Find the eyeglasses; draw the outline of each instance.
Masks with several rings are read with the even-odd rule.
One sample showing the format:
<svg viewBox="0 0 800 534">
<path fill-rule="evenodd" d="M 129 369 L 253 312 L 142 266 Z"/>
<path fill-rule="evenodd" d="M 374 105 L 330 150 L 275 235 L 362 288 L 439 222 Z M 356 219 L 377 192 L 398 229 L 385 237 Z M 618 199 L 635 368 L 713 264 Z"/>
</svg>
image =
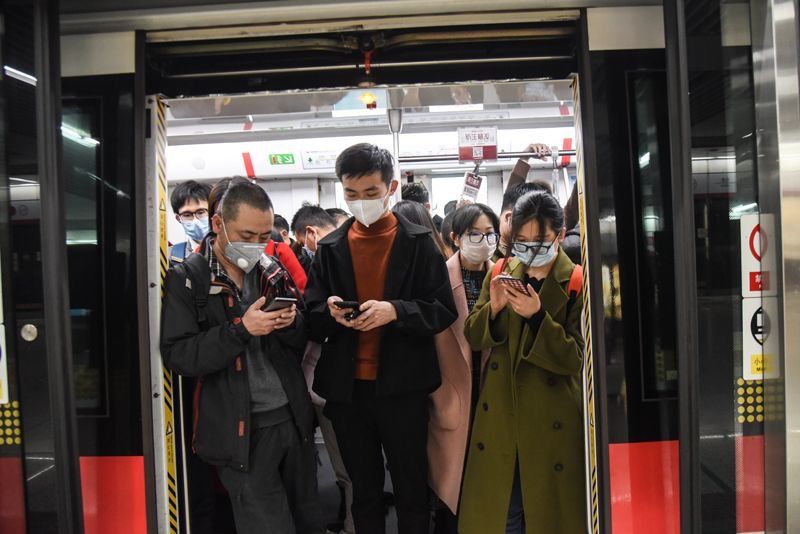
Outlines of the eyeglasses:
<svg viewBox="0 0 800 534">
<path fill-rule="evenodd" d="M 498 234 L 494 232 L 491 232 L 484 234 L 477 232 L 469 232 L 467 235 L 470 242 L 474 244 L 479 244 L 485 239 L 490 246 L 495 246 L 498 242 Z"/>
<path fill-rule="evenodd" d="M 209 211 L 206 209 L 202 208 L 195 211 L 189 211 L 181 212 L 178 216 L 182 222 L 190 222 L 196 219 L 204 219 L 208 217 Z"/>
<path fill-rule="evenodd" d="M 555 245 L 555 240 L 547 244 L 543 242 L 532 242 L 532 244 L 529 244 L 521 242 L 517 242 L 513 243 L 512 247 L 513 251 L 522 254 L 524 254 L 531 250 L 543 253 L 548 253 L 550 249 Z"/>
</svg>

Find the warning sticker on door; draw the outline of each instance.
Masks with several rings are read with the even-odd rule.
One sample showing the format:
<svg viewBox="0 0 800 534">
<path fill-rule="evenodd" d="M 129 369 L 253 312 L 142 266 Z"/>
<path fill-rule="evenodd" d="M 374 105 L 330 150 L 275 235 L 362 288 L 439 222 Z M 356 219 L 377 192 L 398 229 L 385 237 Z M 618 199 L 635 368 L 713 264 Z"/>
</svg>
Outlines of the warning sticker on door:
<svg viewBox="0 0 800 534">
<path fill-rule="evenodd" d="M 742 284 L 742 297 L 748 297 L 773 296 L 777 294 L 775 275 L 775 246 L 774 217 L 768 214 L 743 215 L 740 220 L 741 228 L 740 248 L 741 252 Z"/>
<path fill-rule="evenodd" d="M 776 297 L 765 297 L 763 298 L 743 298 L 742 303 L 742 324 L 743 340 L 742 347 L 743 379 L 748 380 L 756 380 L 776 378 L 780 377 L 780 365 L 778 319 L 778 306 Z"/>
</svg>

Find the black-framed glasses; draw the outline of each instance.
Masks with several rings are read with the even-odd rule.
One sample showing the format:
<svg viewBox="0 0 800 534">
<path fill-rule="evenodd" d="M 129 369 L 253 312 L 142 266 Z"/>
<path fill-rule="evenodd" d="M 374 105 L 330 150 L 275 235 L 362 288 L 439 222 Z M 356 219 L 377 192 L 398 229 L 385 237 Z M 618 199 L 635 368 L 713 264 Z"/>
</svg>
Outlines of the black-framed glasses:
<svg viewBox="0 0 800 534">
<path fill-rule="evenodd" d="M 490 232 L 485 234 L 478 232 L 469 232 L 467 236 L 470 242 L 474 244 L 479 244 L 485 239 L 490 246 L 494 246 L 497 245 L 499 238 L 498 234 L 494 232 Z"/>
<path fill-rule="evenodd" d="M 207 218 L 209 214 L 209 209 L 202 208 L 194 211 L 185 211 L 178 214 L 179 219 L 183 222 L 191 222 L 196 219 L 203 219 Z"/>
<path fill-rule="evenodd" d="M 524 254 L 531 250 L 538 254 L 540 252 L 546 254 L 555 245 L 555 240 L 548 243 L 542 242 L 514 242 L 512 246 L 513 251 L 520 254 Z"/>
</svg>

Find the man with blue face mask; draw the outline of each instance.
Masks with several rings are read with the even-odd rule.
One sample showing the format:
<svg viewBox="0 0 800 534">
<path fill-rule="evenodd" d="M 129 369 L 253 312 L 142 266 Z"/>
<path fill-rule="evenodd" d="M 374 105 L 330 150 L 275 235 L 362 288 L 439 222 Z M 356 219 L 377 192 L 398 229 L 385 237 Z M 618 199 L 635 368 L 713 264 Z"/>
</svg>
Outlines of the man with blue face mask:
<svg viewBox="0 0 800 534">
<path fill-rule="evenodd" d="M 170 197 L 171 206 L 177 220 L 183 227 L 187 240 L 173 245 L 169 251 L 170 266 L 183 262 L 188 256 L 198 248 L 200 243 L 209 232 L 209 210 L 208 199 L 212 188 L 207 184 L 202 184 L 192 180 L 188 180 L 177 185 L 173 190 Z"/>
<path fill-rule="evenodd" d="M 306 343 L 305 322 L 294 306 L 267 312 L 263 295 L 264 271 L 259 262 L 272 230 L 274 213 L 270 199 L 262 188 L 242 177 L 232 180 L 212 221 L 212 231 L 202 242 L 199 251 L 168 272 L 162 311 L 161 351 L 165 364 L 182 376 L 202 377 L 196 390 L 194 449 L 203 461 L 216 466 L 220 477 L 231 498 L 237 533 L 320 534 L 323 530 L 316 486 L 315 447 L 313 437 L 313 410 L 299 363 Z"/>
</svg>

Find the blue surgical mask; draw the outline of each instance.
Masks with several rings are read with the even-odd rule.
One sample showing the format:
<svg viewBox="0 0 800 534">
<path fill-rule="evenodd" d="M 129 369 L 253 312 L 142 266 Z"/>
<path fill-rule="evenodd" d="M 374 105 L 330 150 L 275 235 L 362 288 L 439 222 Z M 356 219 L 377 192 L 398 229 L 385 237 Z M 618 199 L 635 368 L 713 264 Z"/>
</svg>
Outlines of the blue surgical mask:
<svg viewBox="0 0 800 534">
<path fill-rule="evenodd" d="M 554 261 L 558 252 L 555 240 L 549 243 L 535 242 L 515 242 L 512 247 L 513 253 L 522 263 L 529 267 L 539 268 L 548 265 Z"/>
<path fill-rule="evenodd" d="M 181 223 L 187 236 L 192 240 L 196 242 L 202 241 L 209 232 L 209 220 L 207 216 L 203 218 L 195 218 L 190 222 L 181 221 Z"/>
<path fill-rule="evenodd" d="M 265 248 L 265 243 L 235 242 L 231 242 L 229 238 L 223 220 L 222 225 L 228 243 L 226 246 L 224 254 L 232 263 L 246 273 L 249 273 L 258 263 Z"/>
</svg>

